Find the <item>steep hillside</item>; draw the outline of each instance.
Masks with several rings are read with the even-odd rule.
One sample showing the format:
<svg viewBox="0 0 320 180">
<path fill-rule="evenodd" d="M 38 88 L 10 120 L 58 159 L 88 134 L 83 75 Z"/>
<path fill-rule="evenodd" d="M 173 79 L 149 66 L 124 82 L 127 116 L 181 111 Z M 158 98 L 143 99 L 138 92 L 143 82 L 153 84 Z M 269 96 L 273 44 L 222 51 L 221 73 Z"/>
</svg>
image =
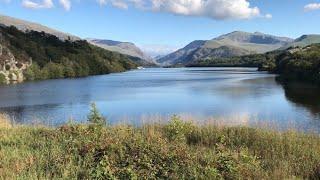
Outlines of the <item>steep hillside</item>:
<svg viewBox="0 0 320 180">
<path fill-rule="evenodd" d="M 231 33 L 220 36 L 211 40 L 203 41 L 195 41 L 191 43 L 185 47 L 169 55 L 158 60 L 159 63 L 166 65 L 170 65 L 181 64 L 186 65 L 194 63 L 197 61 L 205 59 L 224 58 L 246 55 L 262 53 L 275 50 L 280 48 L 285 45 L 292 42 L 293 40 L 289 38 L 283 37 L 279 37 L 265 34 L 257 32 L 253 33 L 244 32 L 236 31 Z"/>
<path fill-rule="evenodd" d="M 1 15 L 0 16 L 0 25 L 7 26 L 14 26 L 18 29 L 25 32 L 28 31 L 32 31 L 43 32 L 54 35 L 55 36 L 62 40 L 71 40 L 73 41 L 80 40 L 80 38 L 73 35 L 55 30 L 47 27 L 40 24 L 35 23 L 18 19 L 12 17 Z"/>
<path fill-rule="evenodd" d="M 305 82 L 306 81 L 312 82 L 320 85 L 320 44 L 313 44 L 305 47 L 301 47 L 291 48 L 282 52 L 282 53 L 276 56 L 274 61 L 275 65 L 271 71 L 281 75 L 281 80 L 296 80 Z"/>
<path fill-rule="evenodd" d="M 151 58 L 144 55 L 142 51 L 132 43 L 121 42 L 105 40 L 90 39 L 89 42 L 94 45 L 105 49 L 111 51 L 126 55 L 131 56 L 130 59 L 131 59 L 139 64 L 139 65 L 146 66 L 154 65 L 154 63 Z M 77 41 L 81 40 L 80 38 L 70 34 L 66 33 L 35 23 L 3 15 L 0 15 L 0 26 L 6 27 L 13 26 L 22 31 L 25 32 L 31 31 L 42 32 L 53 35 L 57 37 L 61 40 Z"/>
<path fill-rule="evenodd" d="M 165 66 L 170 65 L 172 65 L 184 62 L 186 58 L 196 51 L 199 48 L 203 46 L 206 42 L 207 41 L 202 40 L 198 40 L 192 42 L 183 48 L 176 51 L 168 55 L 161 58 L 157 59 L 157 63 L 158 63 Z"/>
<path fill-rule="evenodd" d="M 144 54 L 144 52 L 133 43 L 127 42 L 123 42 L 110 40 L 92 39 L 87 39 L 88 42 L 94 45 L 98 46 L 107 50 L 113 51 L 130 56 L 139 58 L 145 61 L 146 61 L 145 64 L 149 63 L 150 64 L 154 64 L 154 62 L 152 58 Z"/>
<path fill-rule="evenodd" d="M 0 27 L 1 40 L 0 43 L 2 51 L 0 59 L 0 64 L 4 67 L 8 67 L 4 64 L 29 64 L 27 69 L 23 70 L 24 80 L 36 80 L 45 79 L 66 78 L 79 77 L 91 75 L 105 74 L 115 72 L 119 72 L 138 67 L 137 64 L 128 56 L 106 50 L 92 45 L 85 41 L 71 41 L 67 40 L 63 41 L 53 35 L 42 32 L 33 31 L 23 32 L 12 26 L 10 27 Z M 10 75 L 17 70 L 13 65 L 9 69 Z M 6 71 L 2 71 L 1 74 L 6 74 Z"/>
</svg>

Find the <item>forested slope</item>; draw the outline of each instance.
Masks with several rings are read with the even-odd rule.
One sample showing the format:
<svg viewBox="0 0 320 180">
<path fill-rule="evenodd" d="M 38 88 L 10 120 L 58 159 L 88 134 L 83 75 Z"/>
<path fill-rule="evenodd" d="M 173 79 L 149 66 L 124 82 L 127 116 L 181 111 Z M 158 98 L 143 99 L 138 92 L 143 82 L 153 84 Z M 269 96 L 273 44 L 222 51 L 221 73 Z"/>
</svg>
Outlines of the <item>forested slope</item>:
<svg viewBox="0 0 320 180">
<path fill-rule="evenodd" d="M 42 32 L 31 31 L 23 32 L 12 26 L 10 27 L 1 26 L 0 31 L 1 36 L 0 44 L 8 49 L 14 57 L 17 63 L 20 62 L 28 62 L 32 65 L 27 68 L 24 72 L 24 79 L 29 80 L 81 77 L 91 75 L 107 74 L 108 73 L 125 71 L 134 68 L 135 68 L 139 65 L 135 62 L 138 59 L 132 57 L 113 52 L 94 46 L 83 40 L 76 41 L 60 40 L 58 37 Z M 6 60 L 2 57 L 3 65 Z"/>
</svg>

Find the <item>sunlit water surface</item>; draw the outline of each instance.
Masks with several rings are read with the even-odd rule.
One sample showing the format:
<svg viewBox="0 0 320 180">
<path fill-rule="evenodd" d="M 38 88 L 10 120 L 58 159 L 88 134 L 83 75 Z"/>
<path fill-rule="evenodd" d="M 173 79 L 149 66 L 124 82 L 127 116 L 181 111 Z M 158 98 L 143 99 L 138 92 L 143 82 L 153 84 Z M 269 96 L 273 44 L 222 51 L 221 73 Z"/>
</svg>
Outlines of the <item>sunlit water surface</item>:
<svg viewBox="0 0 320 180">
<path fill-rule="evenodd" d="M 38 82 L 29 82 L 21 84 L 6 86 L 0 86 L 0 111 L 7 113 L 18 123 L 39 123 L 49 125 L 60 125 L 72 119 L 83 122 L 89 112 L 90 102 L 95 102 L 100 110 L 108 119 L 110 123 L 129 123 L 138 125 L 147 121 L 169 117 L 176 114 L 201 122 L 213 121 L 217 122 L 232 123 L 243 125 L 251 125 L 262 124 L 280 127 L 287 127 L 305 130 L 320 130 L 320 89 L 303 85 L 282 85 L 275 80 L 275 75 L 262 72 L 257 72 L 255 68 L 187 68 L 171 69 L 153 68 L 151 69 L 137 70 L 121 73 L 77 79 L 51 80 Z"/>
</svg>

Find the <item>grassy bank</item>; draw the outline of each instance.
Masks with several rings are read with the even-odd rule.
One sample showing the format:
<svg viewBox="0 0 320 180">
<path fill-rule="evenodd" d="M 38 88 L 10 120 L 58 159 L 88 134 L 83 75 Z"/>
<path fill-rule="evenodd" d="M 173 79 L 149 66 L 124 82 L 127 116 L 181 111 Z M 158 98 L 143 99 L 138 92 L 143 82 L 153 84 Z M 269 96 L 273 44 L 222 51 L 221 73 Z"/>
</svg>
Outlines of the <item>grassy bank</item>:
<svg viewBox="0 0 320 180">
<path fill-rule="evenodd" d="M 142 127 L 133 127 L 124 125 L 112 126 L 104 126 L 104 120 L 97 111 L 92 111 L 88 124 L 69 124 L 58 128 L 11 126 L 3 115 L 0 125 L 0 179 L 61 179 L 145 179 L 267 179 L 282 179 L 289 178 L 320 179 L 320 135 L 301 134 L 296 132 L 275 132 L 244 127 L 228 127 L 208 125 L 204 126 L 182 121 L 176 116 L 166 125 L 146 125 Z"/>
</svg>

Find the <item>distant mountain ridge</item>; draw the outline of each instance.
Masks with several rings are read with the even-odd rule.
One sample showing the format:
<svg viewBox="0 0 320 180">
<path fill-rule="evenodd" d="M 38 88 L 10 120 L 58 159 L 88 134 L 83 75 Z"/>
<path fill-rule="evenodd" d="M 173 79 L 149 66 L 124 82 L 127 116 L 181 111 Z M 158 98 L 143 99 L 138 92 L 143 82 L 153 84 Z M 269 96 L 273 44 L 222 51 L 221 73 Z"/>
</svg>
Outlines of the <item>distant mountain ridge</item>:
<svg viewBox="0 0 320 180">
<path fill-rule="evenodd" d="M 123 54 L 139 58 L 153 64 L 154 63 L 155 63 L 152 58 L 148 56 L 138 47 L 133 43 L 129 42 L 123 42 L 111 40 L 96 39 L 92 39 L 88 38 L 87 41 L 92 44 L 105 49 L 108 50 L 117 52 Z"/>
<path fill-rule="evenodd" d="M 189 44 L 185 47 L 177 51 L 157 60 L 157 62 L 163 65 L 174 65 L 181 64 L 183 65 L 191 63 L 199 59 L 214 58 L 223 58 L 253 54 L 269 52 L 280 48 L 294 41 L 293 39 L 285 37 L 281 37 L 265 34 L 258 32 L 252 33 L 239 31 L 235 31 L 230 33 L 220 36 L 211 40 L 206 40 L 194 41 Z"/>
<path fill-rule="evenodd" d="M 43 32 L 54 35 L 55 36 L 62 40 L 69 40 L 73 41 L 80 40 L 80 38 L 76 36 L 53 29 L 42 25 L 40 24 L 27 21 L 11 17 L 2 15 L 0 15 L 0 25 L 9 26 L 14 26 L 18 29 L 25 32 L 29 30 L 30 31 L 31 30 L 39 32 Z"/>
<path fill-rule="evenodd" d="M 288 48 L 291 47 L 303 47 L 301 48 L 308 46 L 312 44 L 315 44 L 320 43 L 320 35 L 318 34 L 311 34 L 307 35 L 303 35 L 293 41 L 294 42 L 289 43 L 281 48 L 279 48 L 283 50 Z"/>
<path fill-rule="evenodd" d="M 130 56 L 134 61 L 141 65 L 146 66 L 151 66 L 155 65 L 155 63 L 152 59 L 152 58 L 147 56 L 136 46 L 132 43 L 128 42 L 122 42 L 109 40 L 89 39 L 88 38 L 88 42 L 94 45 L 104 49 L 122 54 Z M 53 35 L 64 41 L 64 40 L 77 41 L 82 40 L 82 39 L 78 37 L 71 34 L 62 32 L 42 25 L 40 24 L 27 21 L 7 16 L 1 15 L 0 16 L 0 26 L 6 27 L 13 26 L 15 27 L 19 30 L 25 32 L 31 31 L 42 32 Z"/>
</svg>

